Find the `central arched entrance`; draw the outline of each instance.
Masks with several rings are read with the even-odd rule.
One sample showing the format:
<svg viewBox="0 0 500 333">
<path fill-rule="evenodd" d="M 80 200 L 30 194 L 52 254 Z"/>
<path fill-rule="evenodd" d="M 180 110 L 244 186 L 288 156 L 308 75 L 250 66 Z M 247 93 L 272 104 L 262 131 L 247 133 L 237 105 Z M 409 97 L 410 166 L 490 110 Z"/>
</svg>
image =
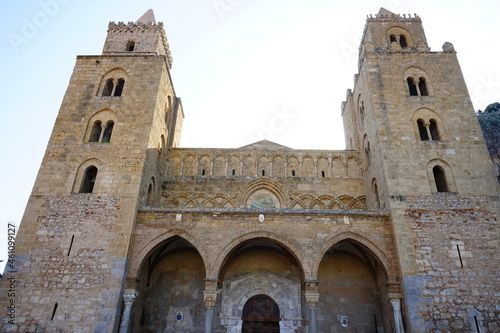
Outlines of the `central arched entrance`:
<svg viewBox="0 0 500 333">
<path fill-rule="evenodd" d="M 280 331 L 279 325 L 280 315 L 279 307 L 273 299 L 265 295 L 257 295 L 250 298 L 245 304 L 243 309 L 242 318 L 243 323 L 242 326 L 242 333 L 279 333 Z"/>
</svg>

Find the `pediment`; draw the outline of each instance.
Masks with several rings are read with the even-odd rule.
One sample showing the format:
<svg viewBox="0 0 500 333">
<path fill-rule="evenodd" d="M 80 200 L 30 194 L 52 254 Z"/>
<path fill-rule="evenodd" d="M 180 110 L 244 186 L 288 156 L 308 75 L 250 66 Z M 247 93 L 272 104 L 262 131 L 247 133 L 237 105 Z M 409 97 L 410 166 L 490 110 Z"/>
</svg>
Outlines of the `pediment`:
<svg viewBox="0 0 500 333">
<path fill-rule="evenodd" d="M 276 143 L 268 140 L 262 140 L 239 148 L 239 149 L 246 150 L 293 150 L 293 149 Z"/>
</svg>

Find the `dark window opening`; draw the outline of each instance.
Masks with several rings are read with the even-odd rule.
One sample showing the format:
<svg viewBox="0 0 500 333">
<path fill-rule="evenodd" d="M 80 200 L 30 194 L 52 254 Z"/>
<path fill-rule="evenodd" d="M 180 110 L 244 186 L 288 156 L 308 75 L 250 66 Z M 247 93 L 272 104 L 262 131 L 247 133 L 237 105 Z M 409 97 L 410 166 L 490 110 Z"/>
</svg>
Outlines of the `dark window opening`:
<svg viewBox="0 0 500 333">
<path fill-rule="evenodd" d="M 439 141 L 440 139 L 439 133 L 438 131 L 437 124 L 435 120 L 430 120 L 429 130 L 430 130 L 432 140 Z"/>
<path fill-rule="evenodd" d="M 291 172 L 292 176 L 295 176 L 295 170 L 292 170 L 292 174 Z"/>
<path fill-rule="evenodd" d="M 118 97 L 122 95 L 124 84 L 125 80 L 123 79 L 118 79 L 118 82 L 113 95 Z"/>
<path fill-rule="evenodd" d="M 205 169 L 202 170 L 202 174 L 204 177 L 205 173 Z"/>
<path fill-rule="evenodd" d="M 408 77 L 407 80 L 408 85 L 410 94 L 410 96 L 418 96 L 417 89 L 416 84 L 415 86 L 414 79 L 412 77 Z"/>
<path fill-rule="evenodd" d="M 400 35 L 400 44 L 402 48 L 406 48 L 407 47 L 407 43 L 406 38 L 404 35 Z"/>
<path fill-rule="evenodd" d="M 153 185 L 151 184 L 149 184 L 147 196 L 146 201 L 146 205 L 149 206 L 151 205 L 152 199 L 153 189 Z"/>
<path fill-rule="evenodd" d="M 89 138 L 89 142 L 99 142 L 100 137 L 102 130 L 102 125 L 101 121 L 96 121 L 93 126 L 91 134 Z"/>
<path fill-rule="evenodd" d="M 113 91 L 114 86 L 113 79 L 108 79 L 105 84 L 105 85 L 102 96 L 111 96 L 111 95 Z"/>
<path fill-rule="evenodd" d="M 434 168 L 433 166 L 433 173 L 436 185 L 437 191 L 440 192 L 448 192 L 448 187 L 444 170 L 439 166 L 435 166 Z"/>
<path fill-rule="evenodd" d="M 380 198 L 378 189 L 378 185 L 375 183 L 373 187 L 374 197 L 375 208 L 380 208 Z"/>
<path fill-rule="evenodd" d="M 428 133 L 423 120 L 420 119 L 417 121 L 419 133 L 420 135 L 420 139 L 424 141 L 430 140 L 429 139 Z"/>
<path fill-rule="evenodd" d="M 134 51 L 135 47 L 135 43 L 134 41 L 130 41 L 127 43 L 126 50 L 127 51 Z"/>
<path fill-rule="evenodd" d="M 114 122 L 110 121 L 111 122 L 108 122 L 104 131 L 102 139 L 102 142 L 110 142 L 110 140 L 112 133 L 114 125 Z"/>
<path fill-rule="evenodd" d="M 232 174 L 234 177 L 235 173 L 235 169 L 232 170 Z"/>
<path fill-rule="evenodd" d="M 396 37 L 395 35 L 390 35 L 390 42 L 392 43 L 393 42 L 397 42 Z"/>
<path fill-rule="evenodd" d="M 426 82 L 425 78 L 421 77 L 420 76 L 418 87 L 419 85 L 420 95 L 423 96 L 428 96 L 428 91 L 426 86 Z"/>
<path fill-rule="evenodd" d="M 262 176 L 265 176 L 265 170 L 262 170 Z"/>
<path fill-rule="evenodd" d="M 325 171 L 321 171 L 321 174 L 324 179 L 325 177 Z"/>
<path fill-rule="evenodd" d="M 95 166 L 91 166 L 86 169 L 83 179 L 81 188 L 80 193 L 92 193 L 95 183 L 98 170 Z"/>
</svg>

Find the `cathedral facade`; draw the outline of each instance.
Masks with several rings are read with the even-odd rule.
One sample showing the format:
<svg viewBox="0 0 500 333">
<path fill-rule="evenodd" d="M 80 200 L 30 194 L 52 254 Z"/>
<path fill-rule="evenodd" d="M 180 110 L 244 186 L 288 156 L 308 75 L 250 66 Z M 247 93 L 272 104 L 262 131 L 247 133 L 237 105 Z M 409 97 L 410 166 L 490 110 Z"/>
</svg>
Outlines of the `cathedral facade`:
<svg viewBox="0 0 500 333">
<path fill-rule="evenodd" d="M 2 281 L 3 292 L 16 280 L 14 297 L 2 292 L 1 332 L 127 332 L 244 333 L 257 332 L 306 333 L 349 332 L 495 332 L 500 330 L 499 187 L 452 43 L 445 43 L 441 52 L 430 51 L 419 16 L 399 15 L 383 9 L 368 17 L 359 52 L 359 64 L 353 89 L 348 89 L 342 108 L 347 150 L 297 150 L 264 140 L 236 149 L 180 148 L 180 139 L 184 113 L 180 98 L 176 95 L 170 73 L 172 58 L 163 27 L 150 10 L 134 23 L 110 23 L 102 54 L 78 57 L 18 233 L 13 274 L 7 268 Z"/>
</svg>

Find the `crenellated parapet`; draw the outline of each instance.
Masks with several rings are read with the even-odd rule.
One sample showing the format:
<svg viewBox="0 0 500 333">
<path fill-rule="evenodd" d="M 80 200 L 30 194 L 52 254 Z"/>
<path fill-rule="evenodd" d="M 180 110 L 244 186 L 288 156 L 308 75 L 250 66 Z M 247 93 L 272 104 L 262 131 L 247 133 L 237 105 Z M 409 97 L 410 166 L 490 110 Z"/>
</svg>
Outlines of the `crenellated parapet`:
<svg viewBox="0 0 500 333">
<path fill-rule="evenodd" d="M 108 36 L 104 47 L 103 54 L 112 53 L 130 53 L 163 55 L 167 57 L 169 63 L 169 67 L 171 68 L 173 60 L 167 38 L 164 30 L 164 26 L 162 22 L 157 23 L 152 21 L 145 23 L 141 21 L 125 23 L 121 21 L 117 23 L 113 21 L 108 23 Z"/>
</svg>

